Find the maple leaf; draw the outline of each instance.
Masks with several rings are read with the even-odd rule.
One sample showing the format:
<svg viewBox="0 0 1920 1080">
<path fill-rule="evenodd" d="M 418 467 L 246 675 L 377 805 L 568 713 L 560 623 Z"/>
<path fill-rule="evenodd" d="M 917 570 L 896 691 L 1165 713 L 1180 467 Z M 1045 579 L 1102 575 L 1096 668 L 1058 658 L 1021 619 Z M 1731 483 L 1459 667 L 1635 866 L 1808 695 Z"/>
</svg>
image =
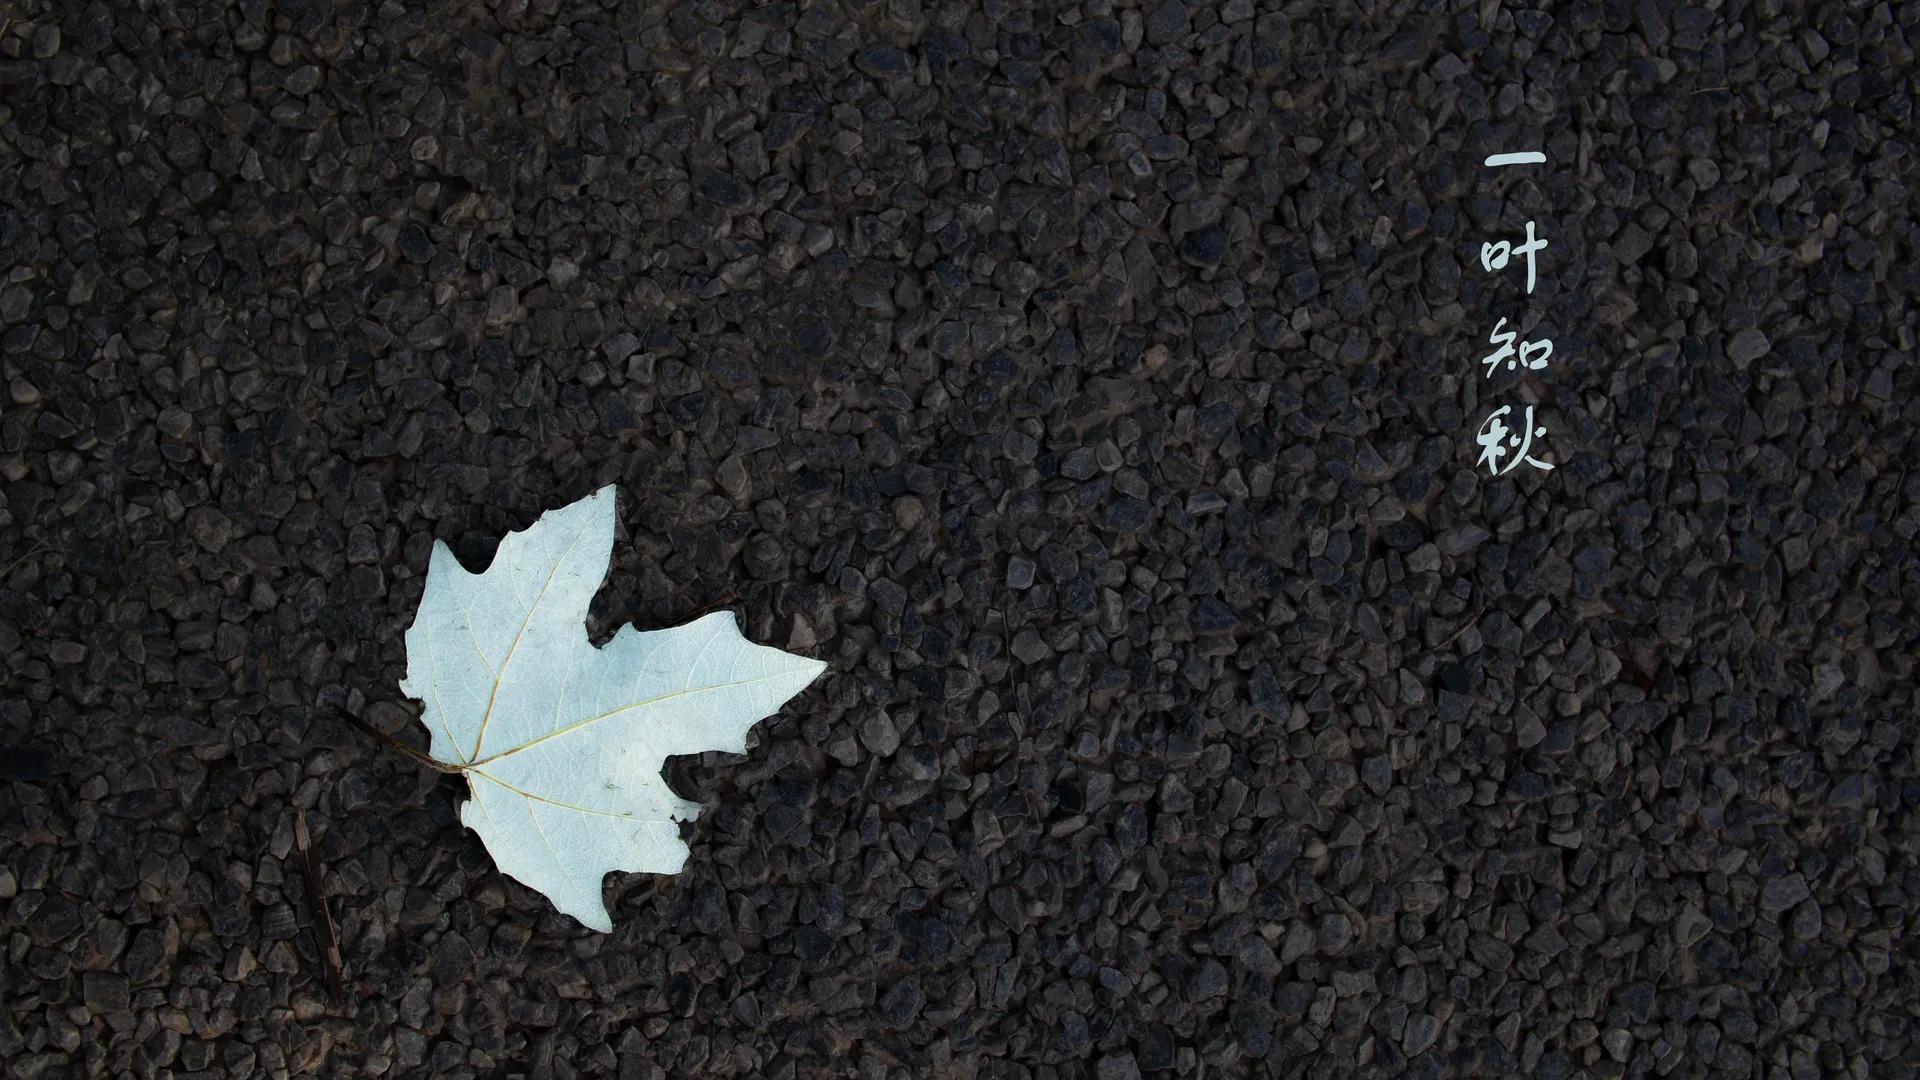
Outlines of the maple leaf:
<svg viewBox="0 0 1920 1080">
<path fill-rule="evenodd" d="M 600 649 L 590 645 L 585 623 L 590 602 L 606 576 L 614 534 L 615 488 L 610 485 L 568 506 L 549 511 L 525 531 L 508 534 L 484 573 L 465 571 L 444 542 L 436 541 L 416 619 L 405 635 L 408 670 L 399 687 L 422 704 L 433 759 L 467 777 L 472 797 L 460 806 L 461 821 L 479 834 L 499 869 L 550 898 L 557 909 L 602 932 L 612 930 L 602 894 L 603 876 L 613 870 L 677 874 L 689 854 L 676 823 L 696 817 L 700 805 L 675 796 L 660 773 L 667 756 L 717 750 L 744 753 L 746 731 L 813 681 L 825 664 L 744 640 L 730 611 L 715 612 L 680 627 L 643 633 L 626 624 Z"/>
</svg>

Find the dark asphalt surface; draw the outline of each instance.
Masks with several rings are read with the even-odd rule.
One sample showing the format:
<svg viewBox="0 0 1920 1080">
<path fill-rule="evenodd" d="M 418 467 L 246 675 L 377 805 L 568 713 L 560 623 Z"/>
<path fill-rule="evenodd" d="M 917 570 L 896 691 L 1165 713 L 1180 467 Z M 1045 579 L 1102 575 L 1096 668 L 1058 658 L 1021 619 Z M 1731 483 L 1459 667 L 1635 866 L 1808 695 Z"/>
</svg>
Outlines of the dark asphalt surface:
<svg viewBox="0 0 1920 1080">
<path fill-rule="evenodd" d="M 935 3 L 187 3 L 15 0 L 0 11 L 0 1059 L 5 1076 L 896 1077 L 1395 1076 L 1890 1078 L 1920 1073 L 1920 967 L 1908 929 L 1920 904 L 1916 332 L 1914 5 L 1421 4 Z M 703 808 L 680 876 L 610 875 L 611 935 L 590 932 L 499 871 L 455 815 L 463 788 L 341 720 L 342 711 L 414 747 L 426 736 L 396 683 L 434 539 L 481 568 L 504 533 L 612 482 L 622 529 L 591 629 L 667 626 L 732 607 L 750 639 L 826 660 L 830 670 L 734 754 L 674 759 L 670 781 Z M 1489 474 L 1474 435 L 1500 405 L 1546 429 L 1527 452 L 1556 467 Z M 1554 344 L 1544 369 L 1482 367 L 1497 321 Z M 1531 295 L 1519 262 L 1488 273 L 1480 245 L 1525 236 L 1544 236 Z M 295 826 L 303 823 L 325 910 L 309 894 Z M 1525 149 L 1548 162 L 1491 170 L 1484 156 Z M 329 912 L 344 980 L 328 997 Z"/>
</svg>

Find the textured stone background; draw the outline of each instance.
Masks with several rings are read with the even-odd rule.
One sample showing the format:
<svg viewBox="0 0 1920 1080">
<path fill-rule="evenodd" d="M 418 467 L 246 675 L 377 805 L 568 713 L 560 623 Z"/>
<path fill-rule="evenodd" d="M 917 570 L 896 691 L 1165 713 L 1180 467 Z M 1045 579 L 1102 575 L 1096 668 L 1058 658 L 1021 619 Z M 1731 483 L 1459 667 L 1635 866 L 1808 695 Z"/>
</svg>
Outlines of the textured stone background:
<svg viewBox="0 0 1920 1080">
<path fill-rule="evenodd" d="M 1917 509 L 1913 65 L 1918 5 L 1363 3 L 839 3 L 190 3 L 12 0 L 0 29 L 0 1056 L 8 1077 L 211 1075 L 1098 1077 L 1149 1075 L 1905 1076 L 1920 1068 L 1915 950 Z M 483 566 L 502 533 L 612 481 L 624 528 L 594 633 L 736 607 L 749 636 L 831 662 L 743 757 L 676 759 L 672 782 L 705 805 L 682 876 L 612 876 L 613 935 L 592 934 L 498 872 L 454 815 L 462 788 L 340 722 L 342 708 L 416 746 L 425 739 L 395 684 L 433 538 Z M 1474 428 L 1501 403 L 1538 403 L 1555 472 L 1475 473 Z M 345 960 L 345 999 L 332 1005 L 292 832 L 298 810 L 310 828 Z M 1476 360 L 1501 315 L 1556 343 L 1548 371 L 1483 378 Z M 1477 266 L 1478 247 L 1535 219 L 1547 240 L 1537 292 Z M 1489 171 L 1485 153 L 1534 147 L 1548 166 Z"/>
</svg>

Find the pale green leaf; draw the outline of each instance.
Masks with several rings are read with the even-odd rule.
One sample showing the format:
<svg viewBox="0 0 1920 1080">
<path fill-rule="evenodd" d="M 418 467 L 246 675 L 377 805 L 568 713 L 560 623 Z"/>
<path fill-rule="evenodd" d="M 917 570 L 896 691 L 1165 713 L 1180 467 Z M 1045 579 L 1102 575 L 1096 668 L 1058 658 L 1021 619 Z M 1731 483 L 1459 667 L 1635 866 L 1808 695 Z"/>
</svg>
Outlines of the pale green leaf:
<svg viewBox="0 0 1920 1080">
<path fill-rule="evenodd" d="M 666 756 L 716 750 L 743 753 L 746 731 L 808 685 L 824 668 L 824 663 L 745 641 L 731 612 L 716 612 L 677 628 L 643 632 L 626 625 L 601 649 L 589 644 L 585 623 L 589 603 L 606 576 L 614 533 L 615 489 L 610 485 L 504 538 L 490 568 L 476 575 L 463 569 L 444 542 L 435 542 L 417 618 L 406 634 L 407 674 L 400 689 L 422 703 L 433 758 L 465 774 L 473 797 L 461 806 L 461 820 L 479 834 L 500 869 L 547 896 L 559 910 L 602 932 L 612 929 L 601 891 L 607 871 L 679 872 L 688 854 L 676 823 L 694 818 L 700 806 L 675 796 L 660 774 Z"/>
</svg>

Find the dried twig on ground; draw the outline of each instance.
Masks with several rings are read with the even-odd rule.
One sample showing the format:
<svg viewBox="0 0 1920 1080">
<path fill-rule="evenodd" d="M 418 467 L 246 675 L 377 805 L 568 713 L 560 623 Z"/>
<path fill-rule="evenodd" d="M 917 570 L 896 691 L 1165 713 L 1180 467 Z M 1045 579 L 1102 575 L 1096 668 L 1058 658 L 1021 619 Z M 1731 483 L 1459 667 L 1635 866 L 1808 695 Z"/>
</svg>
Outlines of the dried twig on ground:
<svg viewBox="0 0 1920 1080">
<path fill-rule="evenodd" d="M 337 1006 L 344 1002 L 344 972 L 337 932 L 322 888 L 324 873 L 312 848 L 303 813 L 295 810 L 294 835 L 296 849 L 299 855 L 310 904 L 316 915 L 316 935 L 323 961 L 330 1000 Z"/>
</svg>

